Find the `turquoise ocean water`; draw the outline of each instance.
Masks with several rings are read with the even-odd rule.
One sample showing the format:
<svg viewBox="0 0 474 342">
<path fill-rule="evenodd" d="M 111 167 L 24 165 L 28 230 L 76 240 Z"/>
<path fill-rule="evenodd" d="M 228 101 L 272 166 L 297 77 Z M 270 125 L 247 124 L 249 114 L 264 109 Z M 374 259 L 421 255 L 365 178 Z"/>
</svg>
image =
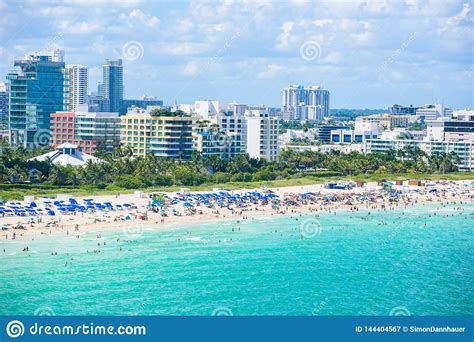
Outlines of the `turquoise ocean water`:
<svg viewBox="0 0 474 342">
<path fill-rule="evenodd" d="M 317 222 L 313 221 L 314 215 L 257 218 L 239 222 L 235 221 L 201 222 L 197 219 L 193 224 L 168 228 L 144 227 L 141 234 L 125 234 L 122 230 L 102 232 L 102 237 L 97 239 L 97 232 L 81 233 L 80 239 L 63 234 L 37 237 L 33 240 L 0 241 L 0 315 L 28 315 L 53 313 L 57 315 L 209 315 L 213 314 L 254 315 L 387 315 L 396 313 L 416 315 L 474 315 L 474 204 L 470 203 L 461 211 L 452 206 L 427 205 L 396 209 L 388 212 L 363 210 L 353 213 L 321 214 Z M 299 228 L 303 221 L 306 226 L 305 239 L 301 239 Z M 29 246 L 29 252 L 21 252 L 24 246 Z"/>
</svg>

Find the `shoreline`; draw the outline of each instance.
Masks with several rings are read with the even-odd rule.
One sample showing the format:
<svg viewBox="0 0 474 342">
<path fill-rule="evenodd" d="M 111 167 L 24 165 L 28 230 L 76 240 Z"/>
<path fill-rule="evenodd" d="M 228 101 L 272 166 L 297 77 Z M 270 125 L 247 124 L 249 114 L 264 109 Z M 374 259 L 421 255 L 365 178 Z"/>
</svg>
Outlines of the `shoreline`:
<svg viewBox="0 0 474 342">
<path fill-rule="evenodd" d="M 106 211 L 108 212 L 61 215 L 52 218 L 41 214 L 41 223 L 36 219 L 34 224 L 29 223 L 29 216 L 15 217 L 0 217 L 0 223 L 5 224 L 23 224 L 27 229 L 10 229 L 0 231 L 0 237 L 4 242 L 11 241 L 14 232 L 17 240 L 22 240 L 36 236 L 55 236 L 62 233 L 74 235 L 79 235 L 84 232 L 122 231 L 124 235 L 137 235 L 145 227 L 152 227 L 156 230 L 164 230 L 181 225 L 191 225 L 196 219 L 200 222 L 208 222 L 230 220 L 245 220 L 262 216 L 273 217 L 288 215 L 316 214 L 340 210 L 355 210 L 363 208 L 373 209 L 390 208 L 404 205 L 441 204 L 467 202 L 474 202 L 474 190 L 472 186 L 467 187 L 463 185 L 464 181 L 452 181 L 445 184 L 436 184 L 437 192 L 428 192 L 426 187 L 411 188 L 402 195 L 397 202 L 392 202 L 384 190 L 372 183 L 350 190 L 335 190 L 323 188 L 323 184 L 267 189 L 282 197 L 289 193 L 294 194 L 311 191 L 326 196 L 340 197 L 340 199 L 329 203 L 308 203 L 293 207 L 273 208 L 269 205 L 252 204 L 248 209 L 210 208 L 203 206 L 197 206 L 201 212 L 193 215 L 186 215 L 186 209 L 180 204 L 173 207 L 181 216 L 160 217 L 161 214 L 145 209 L 151 199 L 147 198 L 136 198 L 130 194 L 114 196 L 103 195 L 76 197 L 77 201 L 92 197 L 94 201 L 118 203 L 133 203 L 136 208 L 123 211 Z M 371 201 L 359 203 L 347 203 L 347 199 L 366 194 L 373 196 Z M 246 189 L 233 191 L 232 193 L 244 193 L 248 191 L 259 191 L 263 189 Z M 130 220 L 121 220 L 124 215 L 130 216 Z M 169 196 L 175 196 L 177 193 L 165 193 Z M 148 218 L 145 220 L 139 219 L 140 216 Z"/>
</svg>

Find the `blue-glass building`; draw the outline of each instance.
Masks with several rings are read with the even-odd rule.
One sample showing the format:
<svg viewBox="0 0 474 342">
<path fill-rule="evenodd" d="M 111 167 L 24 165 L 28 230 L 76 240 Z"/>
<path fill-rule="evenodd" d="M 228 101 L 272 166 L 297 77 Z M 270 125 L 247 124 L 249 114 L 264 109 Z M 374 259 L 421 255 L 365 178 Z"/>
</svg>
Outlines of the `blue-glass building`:
<svg viewBox="0 0 474 342">
<path fill-rule="evenodd" d="M 0 131 L 2 130 L 6 130 L 8 127 L 8 98 L 6 88 L 3 87 L 3 85 L 0 85 Z"/>
<path fill-rule="evenodd" d="M 7 74 L 8 94 L 8 125 L 10 133 L 10 140 L 12 144 L 21 144 L 27 147 L 35 147 L 49 144 L 50 115 L 55 112 L 65 110 L 67 86 L 65 76 L 65 66 L 64 62 L 52 62 L 49 56 L 31 56 L 26 60 L 18 60 L 13 64 L 18 69 Z"/>
<path fill-rule="evenodd" d="M 103 66 L 103 81 L 102 85 L 103 89 L 103 99 L 105 100 L 102 105 L 103 106 L 102 111 L 109 112 L 121 112 L 122 108 L 123 92 L 123 72 L 122 59 L 114 60 L 105 60 L 105 64 Z"/>
</svg>

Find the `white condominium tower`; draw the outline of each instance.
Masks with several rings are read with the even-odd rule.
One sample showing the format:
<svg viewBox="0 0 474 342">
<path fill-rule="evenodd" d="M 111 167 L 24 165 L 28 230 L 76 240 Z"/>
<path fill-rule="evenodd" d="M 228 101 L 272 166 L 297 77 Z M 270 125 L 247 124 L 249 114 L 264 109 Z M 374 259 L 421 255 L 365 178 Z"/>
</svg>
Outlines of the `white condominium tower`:
<svg viewBox="0 0 474 342">
<path fill-rule="evenodd" d="M 87 67 L 80 65 L 66 65 L 66 73 L 69 86 L 68 97 L 68 101 L 67 109 L 72 112 L 76 111 L 78 105 L 86 104 L 88 99 L 87 94 L 88 75 L 88 71 Z"/>
<path fill-rule="evenodd" d="M 264 159 L 271 161 L 275 160 L 279 153 L 279 146 L 278 142 L 279 130 L 279 123 L 277 117 L 270 117 L 268 110 L 263 110 L 258 109 L 254 110 L 245 110 L 246 126 L 246 148 L 247 152 L 251 158 Z"/>
<path fill-rule="evenodd" d="M 295 120 L 320 122 L 325 118 L 329 116 L 330 102 L 330 92 L 319 86 L 312 86 L 306 87 L 298 85 L 293 85 L 283 89 L 282 96 L 282 114 L 284 120 Z"/>
</svg>

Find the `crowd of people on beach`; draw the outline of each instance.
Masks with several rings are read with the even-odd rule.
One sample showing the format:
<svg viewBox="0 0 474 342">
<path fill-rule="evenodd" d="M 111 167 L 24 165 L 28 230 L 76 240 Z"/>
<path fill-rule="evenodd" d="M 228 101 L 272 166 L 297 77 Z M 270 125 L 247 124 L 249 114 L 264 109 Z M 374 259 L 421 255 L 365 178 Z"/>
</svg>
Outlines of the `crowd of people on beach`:
<svg viewBox="0 0 474 342">
<path fill-rule="evenodd" d="M 75 238 L 80 239 L 80 231 L 92 229 L 105 229 L 109 226 L 120 227 L 132 227 L 138 224 L 163 226 L 167 223 L 174 223 L 194 221 L 196 216 L 201 220 L 229 219 L 246 220 L 259 216 L 292 215 L 296 217 L 306 214 L 312 214 L 316 217 L 322 212 L 337 214 L 338 210 L 344 209 L 350 212 L 356 212 L 361 208 L 369 209 L 367 219 L 370 220 L 370 210 L 392 210 L 400 205 L 407 206 L 428 203 L 458 204 L 461 211 L 464 202 L 472 202 L 474 198 L 474 188 L 471 183 L 450 182 L 432 187 L 424 187 L 408 189 L 364 187 L 357 189 L 333 191 L 320 187 L 315 189 L 308 186 L 308 191 L 299 192 L 294 189 L 264 189 L 249 191 L 218 191 L 207 193 L 180 192 L 173 194 L 150 194 L 131 203 L 119 204 L 120 196 L 116 196 L 116 202 L 103 201 L 99 203 L 98 199 L 74 199 L 55 201 L 47 200 L 34 202 L 35 213 L 25 217 L 26 222 L 2 223 L 2 234 L 6 240 L 14 240 L 32 233 L 44 235 L 65 232 L 68 236 L 72 230 Z M 14 202 L 4 204 L 3 208 L 28 206 L 26 203 Z M 5 211 L 0 218 L 9 218 L 12 222 L 13 216 L 7 217 Z M 100 248 L 96 248 L 92 253 L 100 253 Z M 55 211 L 54 217 L 48 214 Z M 29 251 L 27 245 L 23 251 Z"/>
</svg>

